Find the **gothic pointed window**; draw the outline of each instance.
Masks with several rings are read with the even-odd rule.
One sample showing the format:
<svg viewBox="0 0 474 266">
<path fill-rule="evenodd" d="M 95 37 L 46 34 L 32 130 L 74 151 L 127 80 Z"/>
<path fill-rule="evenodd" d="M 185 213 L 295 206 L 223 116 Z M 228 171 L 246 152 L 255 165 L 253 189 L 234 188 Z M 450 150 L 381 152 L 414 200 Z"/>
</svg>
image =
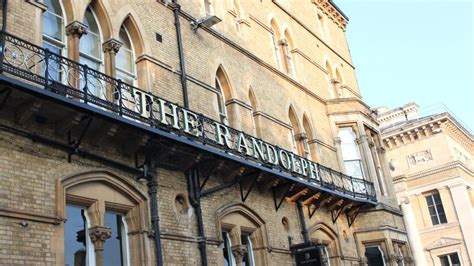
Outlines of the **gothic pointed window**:
<svg viewBox="0 0 474 266">
<path fill-rule="evenodd" d="M 226 101 L 227 101 L 231 98 L 230 93 L 230 84 L 222 67 L 219 67 L 216 73 L 215 83 L 215 87 L 217 91 L 217 99 L 219 116 L 221 123 L 226 124 L 224 125 L 229 125 L 229 122 L 228 111 L 226 107 Z"/>
<path fill-rule="evenodd" d="M 259 136 L 258 131 L 258 127 L 257 122 L 255 116 L 257 109 L 256 98 L 251 88 L 249 91 L 249 100 L 251 108 L 250 112 L 252 113 L 250 115 L 251 119 L 253 135 L 256 137 L 258 137 Z"/>
<path fill-rule="evenodd" d="M 289 111 L 290 131 L 290 138 L 293 152 L 303 157 L 305 157 L 304 145 L 303 142 L 303 135 L 300 128 L 296 115 L 293 109 L 291 107 Z"/>
<path fill-rule="evenodd" d="M 80 63 L 85 64 L 91 69 L 97 71 L 101 71 L 103 66 L 102 41 L 101 33 L 100 28 L 95 15 L 91 9 L 87 7 L 84 17 L 84 24 L 87 26 L 88 30 L 87 34 L 83 35 L 80 40 Z M 88 93 L 94 96 L 102 98 L 106 98 L 106 94 L 105 87 L 102 83 L 104 83 L 97 78 L 97 75 L 92 75 L 92 77 L 88 77 Z M 81 84 L 81 89 L 84 85 L 86 84 Z"/>
<path fill-rule="evenodd" d="M 64 55 L 66 47 L 65 34 L 65 19 L 60 2 L 57 0 L 45 0 L 44 4 L 46 4 L 48 8 L 43 14 L 43 47 L 47 49 L 51 52 L 60 55 Z M 52 80 L 59 81 L 65 77 L 63 77 L 64 73 L 60 69 L 60 65 L 53 61 L 54 62 L 50 62 L 49 75 Z"/>
<path fill-rule="evenodd" d="M 284 39 L 281 42 L 282 49 L 284 54 L 284 62 L 285 70 L 287 74 L 292 76 L 295 77 L 296 75 L 294 60 L 292 53 L 292 51 L 294 48 L 294 43 L 292 38 L 288 30 L 286 30 L 284 35 Z"/>
<path fill-rule="evenodd" d="M 117 78 L 121 80 L 130 85 L 134 85 L 136 80 L 135 55 L 130 35 L 128 31 L 125 27 L 121 27 L 119 34 L 119 40 L 122 44 L 119 51 L 116 56 L 116 72 Z"/>
<path fill-rule="evenodd" d="M 313 156 L 309 143 L 309 141 L 314 139 L 313 132 L 308 119 L 306 115 L 304 115 L 303 118 L 303 125 L 304 133 L 302 136 L 303 147 L 305 158 L 310 159 L 314 159 Z"/>
<path fill-rule="evenodd" d="M 271 34 L 271 39 L 273 48 L 273 52 L 275 59 L 278 70 L 282 68 L 282 61 L 281 59 L 282 53 L 279 42 L 281 37 L 280 33 L 279 28 L 275 20 L 271 20 L 271 27 L 272 31 Z"/>
</svg>

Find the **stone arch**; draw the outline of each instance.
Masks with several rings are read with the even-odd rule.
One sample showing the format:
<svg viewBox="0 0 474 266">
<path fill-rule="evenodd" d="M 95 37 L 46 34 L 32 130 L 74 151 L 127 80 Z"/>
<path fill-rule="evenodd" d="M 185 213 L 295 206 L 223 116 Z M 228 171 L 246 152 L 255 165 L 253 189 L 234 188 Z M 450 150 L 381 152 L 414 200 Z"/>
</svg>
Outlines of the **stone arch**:
<svg viewBox="0 0 474 266">
<path fill-rule="evenodd" d="M 277 39 L 278 40 L 280 40 L 282 36 L 281 37 L 280 27 L 278 21 L 274 17 L 270 19 L 270 24 L 271 28 Z"/>
<path fill-rule="evenodd" d="M 118 39 L 119 32 L 121 27 L 125 26 L 129 32 L 132 40 L 137 58 L 144 54 L 149 53 L 149 49 L 147 44 L 144 38 L 143 39 L 144 28 L 139 19 L 136 19 L 140 17 L 131 6 L 127 4 L 120 9 L 114 16 L 114 22 L 113 26 L 112 31 L 113 38 Z"/>
<path fill-rule="evenodd" d="M 345 83 L 339 67 L 336 67 L 335 72 L 335 77 L 341 86 L 342 85 Z"/>
<path fill-rule="evenodd" d="M 144 192 L 138 189 L 127 179 L 108 170 L 102 169 L 96 169 L 77 173 L 59 178 L 56 181 L 56 201 L 57 203 L 56 208 L 57 216 L 63 218 L 65 217 L 64 212 L 64 205 L 66 201 L 66 193 L 68 189 L 78 185 L 87 183 L 98 182 L 106 184 L 121 193 L 128 196 L 130 200 L 138 204 L 144 202 L 148 201 L 148 195 Z"/>
<path fill-rule="evenodd" d="M 231 243 L 232 246 L 237 245 L 241 245 L 241 235 L 249 235 L 252 243 L 255 265 L 266 265 L 266 261 L 268 242 L 268 236 L 265 222 L 260 215 L 244 204 L 242 203 L 231 203 L 221 206 L 216 212 L 217 237 L 220 241 L 224 241 L 224 235 L 223 230 L 228 231 L 232 238 Z"/>
<path fill-rule="evenodd" d="M 100 0 L 96 0 L 85 2 L 84 1 L 85 5 L 77 4 L 75 0 L 66 0 L 65 2 L 72 2 L 66 6 L 71 6 L 72 9 L 76 11 L 73 12 L 74 16 L 74 20 L 82 22 L 84 20 L 84 16 L 87 8 L 91 8 L 91 9 L 96 16 L 102 35 L 104 42 L 112 37 L 112 25 L 109 14 L 108 9 L 108 4 Z"/>
<path fill-rule="evenodd" d="M 248 96 L 249 100 L 249 103 L 255 113 L 256 109 L 257 111 L 257 106 L 258 102 L 253 89 L 251 85 L 249 88 Z"/>
<path fill-rule="evenodd" d="M 303 116 L 303 129 L 306 134 L 308 138 L 308 140 L 313 140 L 315 136 L 314 137 L 313 129 L 312 125 L 306 113 L 304 113 Z"/>
<path fill-rule="evenodd" d="M 295 134 L 297 134 L 301 133 L 301 127 L 299 122 L 297 118 L 296 112 L 292 104 L 291 103 L 288 109 L 288 114 L 289 122 L 291 125 L 293 129 Z"/>
<path fill-rule="evenodd" d="M 106 169 L 93 169 L 57 178 L 56 181 L 56 216 L 66 222 L 66 204 L 71 204 L 83 206 L 90 218 L 90 228 L 95 227 L 105 227 L 104 215 L 106 211 L 111 211 L 119 213 L 126 222 L 127 255 L 130 260 L 130 265 L 139 265 L 146 261 L 146 265 L 150 265 L 152 261 L 151 241 L 148 236 L 150 229 L 150 222 L 148 206 L 148 197 L 146 193 L 138 188 L 129 178 L 116 174 Z M 57 253 L 57 264 L 64 264 L 64 243 L 58 240 L 53 247 L 54 253 Z M 63 239 L 65 234 L 65 223 L 61 223 L 55 230 L 54 234 L 55 239 Z"/>
<path fill-rule="evenodd" d="M 221 86 L 221 93 L 223 93 L 224 98 L 226 101 L 232 99 L 233 97 L 232 98 L 233 93 L 232 92 L 232 88 L 227 74 L 223 66 L 221 65 L 218 66 L 216 73 L 216 79 L 220 82 Z"/>
<path fill-rule="evenodd" d="M 308 232 L 310 236 L 311 241 L 321 244 L 326 245 L 328 248 L 329 255 L 333 260 L 337 260 L 341 255 L 341 246 L 339 237 L 335 229 L 331 226 L 323 222 L 318 222 L 308 228 Z"/>
</svg>

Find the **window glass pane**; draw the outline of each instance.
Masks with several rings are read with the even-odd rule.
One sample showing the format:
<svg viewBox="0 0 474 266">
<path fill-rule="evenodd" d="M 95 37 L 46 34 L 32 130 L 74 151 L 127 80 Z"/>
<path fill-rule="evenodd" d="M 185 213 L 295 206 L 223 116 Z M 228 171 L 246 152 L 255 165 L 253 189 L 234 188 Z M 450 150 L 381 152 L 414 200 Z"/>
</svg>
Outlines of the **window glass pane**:
<svg viewBox="0 0 474 266">
<path fill-rule="evenodd" d="M 344 161 L 345 160 L 361 160 L 360 155 L 358 147 L 356 141 L 355 143 L 356 136 L 352 129 L 353 128 L 346 127 L 348 128 L 341 128 L 339 129 L 339 133 L 338 135 L 341 141 L 341 148 Z"/>
<path fill-rule="evenodd" d="M 442 266 L 450 266 L 450 265 L 449 261 L 448 256 L 442 256 L 441 258 L 440 256 L 440 261 Z"/>
<path fill-rule="evenodd" d="M 449 255 L 451 260 L 452 265 L 460 265 L 460 261 L 457 253 L 453 253 L 455 254 L 451 254 Z"/>
<path fill-rule="evenodd" d="M 87 9 L 84 19 L 84 24 L 88 26 L 88 33 L 82 36 L 80 40 L 80 51 L 83 53 L 96 58 L 101 59 L 101 43 L 100 34 L 99 30 L 98 25 L 90 9 Z"/>
<path fill-rule="evenodd" d="M 105 241 L 104 250 L 104 266 L 117 266 L 124 265 L 123 260 L 123 252 L 127 252 L 122 249 L 124 239 L 122 235 L 122 215 L 118 214 L 114 212 L 106 211 L 104 219 L 105 226 L 111 228 L 112 234 L 110 238 Z"/>
<path fill-rule="evenodd" d="M 235 265 L 235 261 L 232 254 L 231 249 L 231 243 L 230 238 L 228 234 L 228 232 L 222 232 L 223 236 L 224 245 L 223 250 L 224 262 L 224 266 L 233 266 Z"/>
<path fill-rule="evenodd" d="M 383 254 L 379 246 L 374 246 L 370 247 L 366 247 L 365 255 L 367 258 L 367 260 L 368 266 L 381 266 L 385 265 Z"/>
<path fill-rule="evenodd" d="M 67 220 L 64 226 L 64 258 L 66 266 L 79 266 L 86 265 L 87 253 L 87 240 L 86 230 L 87 224 L 84 212 L 84 208 L 78 206 L 68 205 L 66 207 L 66 218 Z"/>
<path fill-rule="evenodd" d="M 61 64 L 54 60 L 49 60 L 49 66 L 48 70 L 49 76 L 50 79 L 56 81 L 61 82 L 61 77 L 62 73 Z M 51 44 L 47 42 L 43 42 L 43 48 L 47 49 L 52 53 L 59 54 L 60 56 L 61 52 L 61 48 L 55 45 Z"/>
<path fill-rule="evenodd" d="M 62 14 L 62 10 L 58 0 L 45 0 L 44 2 L 48 7 L 47 11 L 44 12 L 43 17 L 43 33 L 48 36 L 62 42 L 63 40 L 64 19 Z"/>
<path fill-rule="evenodd" d="M 253 253 L 251 240 L 249 235 L 241 235 L 241 241 L 242 245 L 245 245 L 247 249 L 247 252 L 246 252 L 242 262 L 242 266 L 253 266 Z"/>
<path fill-rule="evenodd" d="M 428 206 L 435 205 L 433 203 L 433 199 L 431 195 L 430 195 L 426 197 L 427 204 Z"/>
<path fill-rule="evenodd" d="M 363 177 L 361 165 L 361 161 L 359 160 L 352 160 L 350 161 L 344 161 L 345 168 L 346 172 L 346 174 L 357 178 L 361 178 Z"/>
</svg>

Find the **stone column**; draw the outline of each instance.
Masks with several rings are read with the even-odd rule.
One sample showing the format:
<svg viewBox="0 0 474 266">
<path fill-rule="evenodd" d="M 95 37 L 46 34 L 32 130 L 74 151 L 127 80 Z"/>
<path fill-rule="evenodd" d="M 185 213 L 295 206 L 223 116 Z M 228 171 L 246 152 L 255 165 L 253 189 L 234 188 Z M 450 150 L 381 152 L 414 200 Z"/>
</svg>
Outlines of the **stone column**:
<svg viewBox="0 0 474 266">
<path fill-rule="evenodd" d="M 105 73 L 110 76 L 112 77 L 116 77 L 116 68 L 115 59 L 116 55 L 119 51 L 123 43 L 118 40 L 114 39 L 110 39 L 105 42 L 104 42 L 102 46 L 104 54 L 105 54 Z"/>
<path fill-rule="evenodd" d="M 102 46 L 104 54 L 105 66 L 105 74 L 114 78 L 116 78 L 116 55 L 119 51 L 121 47 L 123 44 L 119 41 L 115 39 L 110 39 L 105 42 L 104 42 Z M 113 101 L 113 95 L 115 88 L 112 88 L 111 84 L 106 84 L 106 90 L 105 94 L 107 99 Z"/>
<path fill-rule="evenodd" d="M 102 266 L 103 264 L 103 254 L 105 241 L 109 238 L 110 238 L 112 233 L 110 228 L 102 226 L 94 226 L 89 229 L 89 233 L 92 243 L 93 241 L 94 246 L 96 265 L 97 266 Z"/>
<path fill-rule="evenodd" d="M 333 138 L 334 145 L 336 149 L 337 157 L 339 165 L 339 168 L 341 172 L 345 172 L 345 169 L 343 157 L 341 147 L 341 139 L 338 137 L 334 137 L 336 138 Z"/>
<path fill-rule="evenodd" d="M 66 34 L 68 37 L 68 58 L 74 61 L 79 62 L 80 56 L 79 57 L 80 38 L 85 34 L 87 34 L 87 26 L 81 22 L 77 21 L 72 22 L 66 26 Z"/>
<path fill-rule="evenodd" d="M 66 27 L 67 43 L 68 47 L 67 51 L 68 53 L 67 57 L 72 60 L 76 62 L 80 62 L 80 38 L 85 34 L 87 34 L 87 26 L 81 22 L 77 21 L 74 21 L 69 24 Z M 79 70 L 75 71 L 69 73 L 67 78 L 69 84 L 75 88 L 80 89 L 80 74 Z"/>
<path fill-rule="evenodd" d="M 368 139 L 367 135 L 364 134 L 359 137 L 361 138 L 356 139 L 356 142 L 359 146 L 359 150 L 360 150 L 363 163 L 365 170 L 365 179 L 374 183 L 375 190 L 377 198 L 381 199 L 382 195 L 382 194 L 379 188 L 380 188 L 376 173 L 376 170 L 372 161 L 371 151 L 369 146 Z M 362 132 L 364 131 L 359 131 Z"/>
<path fill-rule="evenodd" d="M 474 215 L 470 199 L 468 193 L 467 186 L 462 183 L 458 183 L 449 186 L 450 191 L 453 202 L 457 216 L 461 229 L 470 263 L 474 265 Z"/>
<path fill-rule="evenodd" d="M 244 257 L 247 252 L 247 247 L 244 245 L 233 245 L 231 248 L 233 256 L 234 256 L 236 263 L 237 266 L 242 266 Z"/>
<path fill-rule="evenodd" d="M 401 207 L 403 212 L 403 217 L 406 228 L 408 234 L 408 238 L 411 248 L 414 257 L 415 265 L 427 265 L 424 253 L 423 248 L 416 224 L 416 220 L 414 215 L 409 197 L 405 197 L 401 203 Z"/>
</svg>

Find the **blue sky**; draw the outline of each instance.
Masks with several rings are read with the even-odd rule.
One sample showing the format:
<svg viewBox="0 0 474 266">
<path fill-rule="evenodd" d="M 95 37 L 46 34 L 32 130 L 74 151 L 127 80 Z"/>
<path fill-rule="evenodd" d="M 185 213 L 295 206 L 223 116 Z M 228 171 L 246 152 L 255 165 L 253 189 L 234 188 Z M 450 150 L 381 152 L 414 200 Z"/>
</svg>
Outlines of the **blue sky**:
<svg viewBox="0 0 474 266">
<path fill-rule="evenodd" d="M 422 0 L 335 0 L 335 2 L 350 19 L 346 32 L 359 83 L 364 100 L 372 107 L 386 105 L 393 109 L 409 102 L 416 102 L 424 109 L 435 104 L 443 103 L 474 133 L 474 102 L 473 63 L 474 59 L 473 24 L 474 3 L 470 0 Z"/>
</svg>

